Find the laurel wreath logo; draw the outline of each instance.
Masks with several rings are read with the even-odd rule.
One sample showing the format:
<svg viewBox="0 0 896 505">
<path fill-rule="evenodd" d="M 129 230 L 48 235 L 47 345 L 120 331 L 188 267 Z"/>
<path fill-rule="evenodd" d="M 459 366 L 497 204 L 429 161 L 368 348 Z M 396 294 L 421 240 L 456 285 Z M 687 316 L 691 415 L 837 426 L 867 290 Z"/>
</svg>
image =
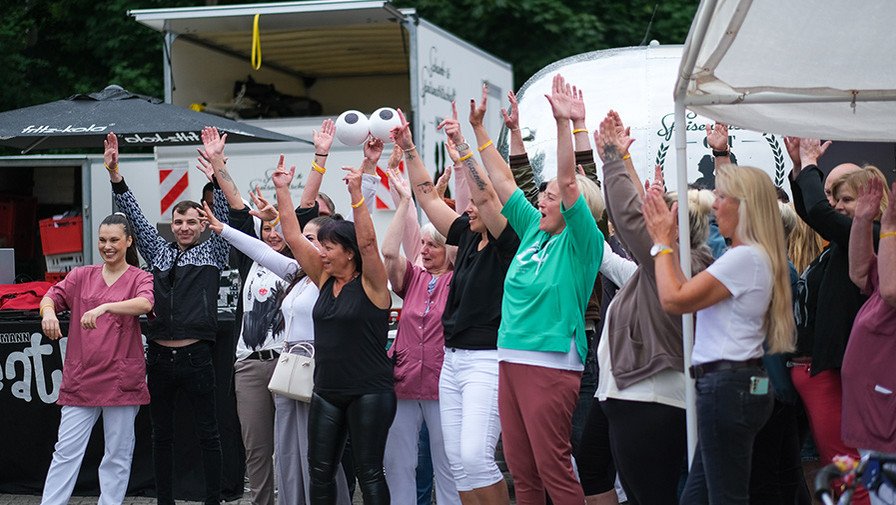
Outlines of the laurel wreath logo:
<svg viewBox="0 0 896 505">
<path fill-rule="evenodd" d="M 656 165 L 661 165 L 664 169 L 664 164 L 665 160 L 669 147 L 665 142 L 661 142 L 657 152 L 656 159 Z"/>
<path fill-rule="evenodd" d="M 785 179 L 784 156 L 783 151 L 781 148 L 780 144 L 775 136 L 771 134 L 764 133 L 763 136 L 772 150 L 775 162 L 775 175 L 774 184 L 779 187 L 783 187 Z"/>
</svg>

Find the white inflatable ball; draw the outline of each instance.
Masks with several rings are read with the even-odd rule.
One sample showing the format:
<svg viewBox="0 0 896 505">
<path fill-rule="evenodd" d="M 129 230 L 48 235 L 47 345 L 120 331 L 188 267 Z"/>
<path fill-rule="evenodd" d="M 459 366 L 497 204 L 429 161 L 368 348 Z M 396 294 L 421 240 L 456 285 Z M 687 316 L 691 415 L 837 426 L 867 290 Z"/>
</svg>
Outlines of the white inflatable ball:
<svg viewBox="0 0 896 505">
<path fill-rule="evenodd" d="M 370 122 L 370 131 L 373 136 L 385 142 L 391 142 L 390 135 L 390 131 L 394 128 L 401 125 L 400 117 L 395 109 L 388 107 L 383 107 L 371 113 Z"/>
<path fill-rule="evenodd" d="M 354 110 L 349 110 L 342 113 L 335 122 L 336 130 L 335 137 L 346 145 L 360 145 L 366 140 L 369 134 L 369 129 L 370 123 L 367 117 L 361 112 Z"/>
</svg>

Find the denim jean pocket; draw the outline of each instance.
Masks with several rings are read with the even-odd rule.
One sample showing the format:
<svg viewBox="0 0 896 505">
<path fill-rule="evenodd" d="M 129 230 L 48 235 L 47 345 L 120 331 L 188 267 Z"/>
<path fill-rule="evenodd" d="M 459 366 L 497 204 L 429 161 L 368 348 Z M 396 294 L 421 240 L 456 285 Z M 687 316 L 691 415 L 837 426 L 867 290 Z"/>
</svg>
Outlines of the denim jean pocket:
<svg viewBox="0 0 896 505">
<path fill-rule="evenodd" d="M 190 365 L 195 368 L 201 368 L 208 367 L 212 365 L 212 358 L 210 354 L 204 353 L 198 354 L 194 353 L 190 353 L 188 357 Z"/>
</svg>

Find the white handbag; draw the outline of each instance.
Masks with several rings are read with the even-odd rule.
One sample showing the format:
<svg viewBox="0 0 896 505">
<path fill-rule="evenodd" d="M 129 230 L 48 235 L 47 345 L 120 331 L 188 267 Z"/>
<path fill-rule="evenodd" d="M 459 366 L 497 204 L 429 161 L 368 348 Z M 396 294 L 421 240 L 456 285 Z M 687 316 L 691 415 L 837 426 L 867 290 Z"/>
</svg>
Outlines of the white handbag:
<svg viewBox="0 0 896 505">
<path fill-rule="evenodd" d="M 287 348 L 285 344 L 269 383 L 268 388 L 271 392 L 293 399 L 305 402 L 310 402 L 313 390 L 314 360 L 314 346 L 308 342 L 301 342 Z M 306 354 L 293 354 L 293 350 L 302 350 Z"/>
</svg>

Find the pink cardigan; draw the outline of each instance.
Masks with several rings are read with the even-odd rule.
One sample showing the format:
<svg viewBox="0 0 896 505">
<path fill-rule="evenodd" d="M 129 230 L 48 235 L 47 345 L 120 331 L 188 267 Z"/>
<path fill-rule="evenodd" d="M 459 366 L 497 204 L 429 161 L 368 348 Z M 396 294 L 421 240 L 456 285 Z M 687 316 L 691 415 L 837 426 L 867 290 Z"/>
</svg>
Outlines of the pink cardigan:
<svg viewBox="0 0 896 505">
<path fill-rule="evenodd" d="M 395 386 L 396 396 L 400 399 L 437 400 L 439 377 L 444 356 L 444 341 L 442 319 L 453 271 L 441 275 L 436 281 L 435 288 L 431 294 L 427 292 L 428 285 L 433 277 L 421 267 L 413 265 L 408 260 L 402 292 L 396 292 L 404 301 L 395 341 L 388 354 L 395 360 Z"/>
<path fill-rule="evenodd" d="M 61 405 L 92 407 L 148 404 L 150 398 L 146 383 L 145 361 L 139 317 L 106 313 L 96 319 L 97 329 L 88 330 L 81 327 L 80 320 L 84 313 L 106 302 L 118 302 L 141 296 L 154 303 L 152 275 L 131 265 L 112 286 L 107 286 L 102 276 L 102 265 L 90 265 L 72 270 L 62 281 L 51 288 L 45 295 L 53 300 L 57 312 L 70 309 L 71 314 L 64 354 L 63 378 L 57 403 Z"/>
</svg>

